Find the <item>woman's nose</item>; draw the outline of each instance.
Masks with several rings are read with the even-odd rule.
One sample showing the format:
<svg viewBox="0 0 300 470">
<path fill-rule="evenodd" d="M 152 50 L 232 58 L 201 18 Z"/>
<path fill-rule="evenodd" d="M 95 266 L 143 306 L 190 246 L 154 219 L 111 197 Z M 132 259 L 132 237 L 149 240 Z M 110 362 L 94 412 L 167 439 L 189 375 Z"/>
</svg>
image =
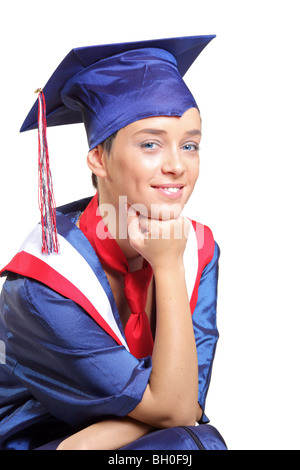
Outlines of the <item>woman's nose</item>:
<svg viewBox="0 0 300 470">
<path fill-rule="evenodd" d="M 179 151 L 177 150 L 170 150 L 165 154 L 162 166 L 162 172 L 165 174 L 172 174 L 176 176 L 181 175 L 185 170 L 184 162 L 183 161 Z"/>
</svg>

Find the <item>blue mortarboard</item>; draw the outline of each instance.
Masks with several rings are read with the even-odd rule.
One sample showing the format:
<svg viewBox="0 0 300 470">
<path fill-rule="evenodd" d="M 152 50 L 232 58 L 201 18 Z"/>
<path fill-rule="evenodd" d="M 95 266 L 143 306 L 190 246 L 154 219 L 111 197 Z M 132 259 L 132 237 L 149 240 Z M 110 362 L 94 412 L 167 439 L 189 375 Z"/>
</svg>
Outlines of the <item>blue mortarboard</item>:
<svg viewBox="0 0 300 470">
<path fill-rule="evenodd" d="M 43 89 L 47 110 L 47 126 L 53 126 L 84 122 L 86 129 L 90 150 L 119 129 L 133 122 L 143 118 L 162 115 L 180 116 L 191 107 L 197 107 L 195 100 L 185 84 L 182 77 L 203 49 L 216 36 L 195 36 L 106 45 L 76 48 L 69 53 L 55 71 Z M 21 132 L 38 128 L 38 99 L 22 125 Z"/>
</svg>

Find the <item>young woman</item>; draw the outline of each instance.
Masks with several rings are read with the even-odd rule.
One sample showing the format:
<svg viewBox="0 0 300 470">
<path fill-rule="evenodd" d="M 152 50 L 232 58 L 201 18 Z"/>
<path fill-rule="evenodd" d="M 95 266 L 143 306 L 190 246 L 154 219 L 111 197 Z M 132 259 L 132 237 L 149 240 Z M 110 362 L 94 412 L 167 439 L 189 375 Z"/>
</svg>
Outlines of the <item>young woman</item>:
<svg viewBox="0 0 300 470">
<path fill-rule="evenodd" d="M 53 222 L 53 213 L 43 212 L 42 221 L 2 273 L 7 275 L 1 298 L 1 337 L 6 345 L 6 360 L 0 369 L 0 446 L 4 449 L 160 449 L 227 448 L 218 431 L 208 425 L 194 425 L 208 422 L 204 409 L 218 334 L 216 327 L 216 299 L 219 249 L 209 228 L 183 217 L 181 213 L 193 190 L 199 171 L 199 145 L 201 137 L 201 119 L 197 104 L 180 76 L 212 38 L 204 36 L 150 42 L 72 50 L 38 97 L 41 108 L 46 98 L 48 126 L 84 120 L 90 147 L 87 159 L 97 191 L 94 197 L 59 208 Z M 41 192 L 47 195 L 43 204 L 48 205 L 51 182 L 45 187 L 47 175 L 41 170 Z M 22 129 L 36 127 L 33 108 Z M 40 147 L 46 149 L 44 138 L 40 138 Z"/>
</svg>

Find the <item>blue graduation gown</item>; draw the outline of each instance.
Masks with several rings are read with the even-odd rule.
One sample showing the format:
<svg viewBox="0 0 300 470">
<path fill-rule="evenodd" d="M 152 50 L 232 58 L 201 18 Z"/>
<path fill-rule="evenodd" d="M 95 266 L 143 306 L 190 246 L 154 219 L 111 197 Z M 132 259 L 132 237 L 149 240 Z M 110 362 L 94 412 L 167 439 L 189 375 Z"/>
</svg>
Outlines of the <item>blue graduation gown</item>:
<svg viewBox="0 0 300 470">
<path fill-rule="evenodd" d="M 2 272 L 7 277 L 2 290 L 0 302 L 0 340 L 5 350 L 5 356 L 0 365 L 0 449 L 32 449 L 58 438 L 72 433 L 92 423 L 109 416 L 126 416 L 135 408 L 142 398 L 152 370 L 151 357 L 137 359 L 128 351 L 124 333 L 110 286 L 98 258 L 89 242 L 76 225 L 76 220 L 90 199 L 85 199 L 57 209 L 57 225 L 61 240 L 71 255 L 76 252 L 79 258 L 78 273 L 72 264 L 62 263 L 61 269 L 64 277 L 57 276 L 57 286 L 51 287 L 52 278 L 45 265 L 45 278 L 49 283 L 27 276 L 9 267 Z M 189 282 L 192 315 L 199 365 L 199 403 L 204 411 L 218 335 L 216 322 L 217 285 L 219 250 L 218 246 L 213 240 L 213 248 L 200 272 L 192 266 L 197 264 L 197 253 L 191 251 L 187 265 L 194 274 Z M 67 278 L 64 290 L 60 286 L 68 275 L 72 280 L 77 275 L 80 284 L 88 271 L 90 278 L 84 279 L 87 289 L 98 281 L 97 299 L 93 300 L 86 291 L 81 299 L 81 286 L 74 287 L 75 294 L 71 293 Z M 103 312 L 99 313 L 97 302 L 103 304 Z M 26 263 L 26 256 L 19 265 L 23 268 Z M 204 413 L 202 422 L 209 422 Z M 41 265 L 37 264 L 39 272 L 40 277 Z"/>
</svg>

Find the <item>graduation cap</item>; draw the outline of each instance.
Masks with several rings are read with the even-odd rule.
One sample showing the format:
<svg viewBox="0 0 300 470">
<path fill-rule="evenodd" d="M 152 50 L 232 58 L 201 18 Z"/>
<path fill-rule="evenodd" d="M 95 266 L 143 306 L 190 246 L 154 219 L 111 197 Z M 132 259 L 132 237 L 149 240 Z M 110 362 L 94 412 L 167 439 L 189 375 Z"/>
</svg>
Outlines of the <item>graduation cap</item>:
<svg viewBox="0 0 300 470">
<path fill-rule="evenodd" d="M 49 234 L 56 230 L 52 186 L 46 135 L 46 126 L 54 126 L 84 122 L 90 150 L 95 147 L 121 128 L 135 121 L 152 116 L 180 116 L 191 107 L 197 107 L 195 100 L 182 78 L 186 72 L 204 48 L 215 36 L 207 35 L 153 40 L 76 48 L 69 53 L 55 71 L 43 89 L 39 91 L 38 99 L 29 113 L 21 128 L 21 132 L 39 128 L 40 201 L 42 216 L 43 233 L 51 225 Z M 50 235 L 50 240 L 46 233 L 43 248 L 44 253 L 57 252 L 57 248 Z M 47 201 L 51 202 L 50 207 Z"/>
</svg>

